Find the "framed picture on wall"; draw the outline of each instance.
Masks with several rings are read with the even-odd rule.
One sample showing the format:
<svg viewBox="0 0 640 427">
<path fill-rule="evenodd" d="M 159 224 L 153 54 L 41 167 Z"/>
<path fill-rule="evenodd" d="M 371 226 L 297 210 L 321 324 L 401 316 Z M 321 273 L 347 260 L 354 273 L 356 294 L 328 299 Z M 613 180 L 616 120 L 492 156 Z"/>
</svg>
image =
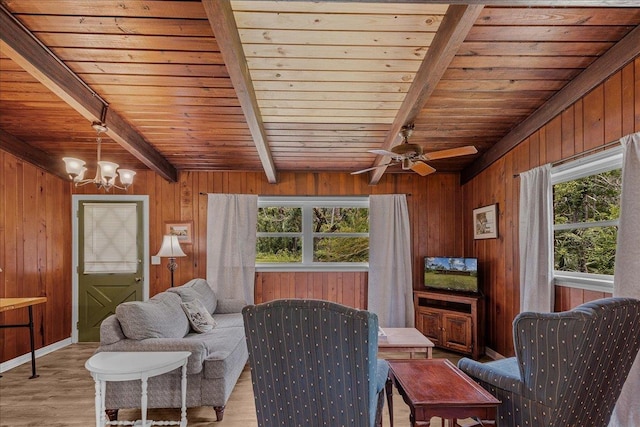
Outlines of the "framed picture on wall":
<svg viewBox="0 0 640 427">
<path fill-rule="evenodd" d="M 483 239 L 498 238 L 498 233 L 497 208 L 497 204 L 487 206 L 478 208 L 473 210 L 474 239 Z"/>
<path fill-rule="evenodd" d="M 192 244 L 192 221 L 182 221 L 180 222 L 173 222 L 165 223 L 165 235 L 177 235 L 178 239 L 181 244 Z"/>
</svg>

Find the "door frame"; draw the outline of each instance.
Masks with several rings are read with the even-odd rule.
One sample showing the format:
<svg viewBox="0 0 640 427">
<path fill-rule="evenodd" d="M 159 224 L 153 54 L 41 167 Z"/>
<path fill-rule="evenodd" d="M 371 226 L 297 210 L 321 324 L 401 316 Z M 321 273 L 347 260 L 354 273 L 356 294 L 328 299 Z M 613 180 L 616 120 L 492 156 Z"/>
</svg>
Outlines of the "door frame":
<svg viewBox="0 0 640 427">
<path fill-rule="evenodd" d="M 122 202 L 133 201 L 142 203 L 142 207 L 143 223 L 142 227 L 143 251 L 143 281 L 142 286 L 143 300 L 147 300 L 149 297 L 149 197 L 148 195 L 109 195 L 95 194 L 93 195 L 84 194 L 80 195 L 72 195 L 72 300 L 72 326 L 71 335 L 72 343 L 78 343 L 79 300 L 78 257 L 79 256 L 78 245 L 79 238 L 78 231 L 78 213 L 80 203 L 86 201 L 109 201 Z"/>
</svg>

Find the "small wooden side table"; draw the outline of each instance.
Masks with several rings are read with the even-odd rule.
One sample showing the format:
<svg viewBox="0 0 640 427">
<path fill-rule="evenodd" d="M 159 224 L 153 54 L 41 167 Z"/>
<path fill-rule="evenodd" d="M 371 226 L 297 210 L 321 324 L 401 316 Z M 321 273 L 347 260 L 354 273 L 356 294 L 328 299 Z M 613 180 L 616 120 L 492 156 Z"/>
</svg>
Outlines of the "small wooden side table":
<svg viewBox="0 0 640 427">
<path fill-rule="evenodd" d="M 26 297 L 24 298 L 0 298 L 0 312 L 26 307 L 28 308 L 29 320 L 27 324 L 18 324 L 0 325 L 0 329 L 7 328 L 28 327 L 30 332 L 31 363 L 32 367 L 32 375 L 29 379 L 37 378 L 35 356 L 34 334 L 33 313 L 32 306 L 38 304 L 47 303 L 47 297 Z"/>
<path fill-rule="evenodd" d="M 389 351 L 406 352 L 410 352 L 410 358 L 413 358 L 413 352 L 425 352 L 425 357 L 431 360 L 434 343 L 431 341 L 416 328 L 381 328 L 384 335 L 379 335 L 378 344 L 379 352 Z"/>
<path fill-rule="evenodd" d="M 96 427 L 102 427 L 110 425 L 139 425 L 146 427 L 153 425 L 178 425 L 182 427 L 187 427 L 186 410 L 187 372 L 187 361 L 192 352 L 184 351 L 176 352 L 101 352 L 94 355 L 85 363 L 85 367 L 91 374 L 95 382 L 95 397 Z M 182 380 L 181 384 L 182 404 L 180 421 L 147 421 L 147 382 L 148 378 L 169 372 L 182 366 Z M 105 394 L 107 381 L 128 381 L 131 380 L 141 380 L 141 425 L 133 421 L 107 421 L 105 413 Z"/>
</svg>

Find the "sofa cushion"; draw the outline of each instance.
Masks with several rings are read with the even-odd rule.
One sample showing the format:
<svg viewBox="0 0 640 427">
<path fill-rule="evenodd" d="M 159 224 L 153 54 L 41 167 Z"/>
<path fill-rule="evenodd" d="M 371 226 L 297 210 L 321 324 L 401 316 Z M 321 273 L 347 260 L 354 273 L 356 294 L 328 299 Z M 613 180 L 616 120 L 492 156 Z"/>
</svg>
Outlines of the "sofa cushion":
<svg viewBox="0 0 640 427">
<path fill-rule="evenodd" d="M 217 305 L 215 313 L 218 314 L 241 313 L 243 308 L 247 305 L 245 301 L 240 299 L 218 299 Z"/>
<path fill-rule="evenodd" d="M 181 298 L 173 293 L 163 292 L 146 301 L 134 301 L 122 303 L 116 307 L 116 314 L 125 335 L 128 339 L 140 340 L 151 338 L 182 338 L 190 331 L 189 322 L 181 306 Z"/>
<path fill-rule="evenodd" d="M 181 306 L 187 316 L 193 330 L 199 333 L 207 332 L 213 329 L 216 325 L 216 321 L 215 321 L 199 299 L 195 299 L 186 302 L 182 302 Z"/>
<path fill-rule="evenodd" d="M 180 296 L 182 302 L 189 302 L 195 300 L 201 300 L 201 294 L 192 288 L 186 288 L 182 286 L 178 287 L 172 288 L 167 289 L 167 292 L 171 292 L 176 294 Z"/>
<path fill-rule="evenodd" d="M 214 313 L 212 316 L 216 323 L 216 328 L 224 328 L 237 327 L 244 328 L 244 321 L 241 313 L 221 314 Z"/>
<path fill-rule="evenodd" d="M 243 328 L 232 328 L 216 329 L 212 332 L 216 335 L 216 340 L 209 340 L 206 342 L 209 352 L 204 362 L 204 378 L 210 379 L 223 378 L 227 377 L 238 365 L 244 365 L 248 359 L 248 353 L 246 341 Z M 201 337 L 211 333 L 200 334 Z"/>
<path fill-rule="evenodd" d="M 173 288 L 175 292 L 180 292 L 180 289 L 192 289 L 196 291 L 200 294 L 200 299 L 209 312 L 210 313 L 215 312 L 217 304 L 217 297 L 214 291 L 206 280 L 201 278 L 197 278 L 192 280 L 177 288 Z"/>
</svg>

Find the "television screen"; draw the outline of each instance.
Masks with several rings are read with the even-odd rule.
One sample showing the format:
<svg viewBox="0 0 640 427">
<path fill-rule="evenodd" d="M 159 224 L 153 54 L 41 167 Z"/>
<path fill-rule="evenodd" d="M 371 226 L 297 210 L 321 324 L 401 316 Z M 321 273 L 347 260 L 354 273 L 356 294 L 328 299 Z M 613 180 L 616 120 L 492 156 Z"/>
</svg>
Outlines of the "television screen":
<svg viewBox="0 0 640 427">
<path fill-rule="evenodd" d="M 436 257 L 425 257 L 424 268 L 424 284 L 426 288 L 433 289 L 461 292 L 474 293 L 479 293 L 478 278 L 477 258 Z"/>
</svg>

